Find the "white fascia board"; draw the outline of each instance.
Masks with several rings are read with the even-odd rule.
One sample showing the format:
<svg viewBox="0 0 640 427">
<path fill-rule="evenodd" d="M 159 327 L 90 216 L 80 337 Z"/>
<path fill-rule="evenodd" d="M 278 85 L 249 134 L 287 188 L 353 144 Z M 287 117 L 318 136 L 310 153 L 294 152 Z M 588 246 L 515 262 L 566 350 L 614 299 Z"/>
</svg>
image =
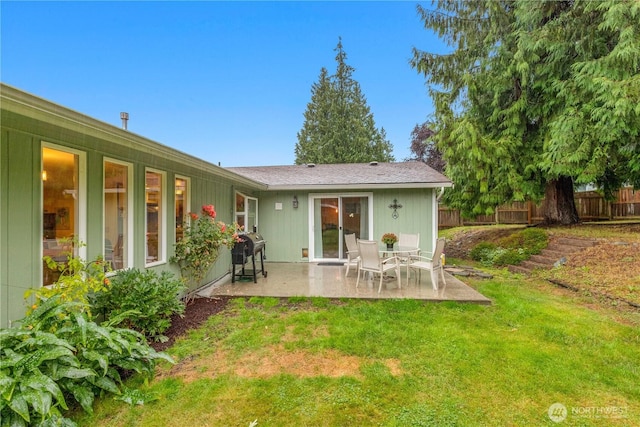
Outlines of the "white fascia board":
<svg viewBox="0 0 640 427">
<path fill-rule="evenodd" d="M 328 185 L 324 184 L 302 185 L 267 185 L 267 191 L 289 191 L 293 190 L 298 191 L 311 190 L 315 191 L 320 190 L 338 191 L 339 190 L 359 190 L 382 189 L 408 189 L 452 187 L 454 185 L 450 182 L 444 183 L 405 183 L 383 184 L 344 184 Z"/>
</svg>

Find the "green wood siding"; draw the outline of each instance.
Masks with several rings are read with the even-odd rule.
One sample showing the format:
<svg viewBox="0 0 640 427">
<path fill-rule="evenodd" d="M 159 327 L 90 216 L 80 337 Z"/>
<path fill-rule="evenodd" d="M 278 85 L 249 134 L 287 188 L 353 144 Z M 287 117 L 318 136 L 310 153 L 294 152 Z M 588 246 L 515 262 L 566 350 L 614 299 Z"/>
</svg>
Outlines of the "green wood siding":
<svg viewBox="0 0 640 427">
<path fill-rule="evenodd" d="M 397 190 L 385 190 L 376 192 L 374 196 L 374 227 L 375 239 L 379 240 L 385 232 L 414 234 L 420 232 L 420 246 L 423 251 L 429 252 L 433 250 L 434 238 L 433 233 L 433 189 L 409 189 Z M 392 216 L 393 209 L 388 208 L 395 198 L 403 207 L 397 210 L 399 216 L 395 220 Z"/>
<path fill-rule="evenodd" d="M 214 204 L 218 220 L 232 223 L 234 203 L 233 180 L 223 176 L 226 172 L 213 166 L 204 168 L 196 161 L 181 161 L 180 156 L 170 157 L 165 153 L 147 149 L 141 144 L 137 146 L 133 135 L 131 143 L 124 144 L 121 137 L 113 136 L 77 121 L 69 121 L 54 116 L 46 118 L 41 111 L 31 111 L 25 108 L 15 108 L 25 115 L 9 111 L 2 106 L 2 146 L 0 151 L 2 171 L 0 178 L 2 205 L 0 211 L 0 239 L 2 243 L 0 258 L 0 326 L 5 327 L 24 315 L 25 304 L 23 298 L 24 290 L 41 285 L 42 222 L 41 179 L 42 143 L 44 142 L 86 153 L 86 246 L 86 257 L 91 260 L 103 252 L 103 168 L 105 157 L 133 164 L 133 204 L 134 226 L 131 237 L 134 241 L 133 268 L 145 268 L 145 168 L 152 168 L 166 173 L 164 193 L 166 200 L 166 263 L 151 267 L 155 270 L 168 270 L 180 275 L 176 266 L 168 263 L 175 240 L 175 213 L 174 183 L 176 174 L 191 178 L 191 211 L 199 213 L 203 204 Z M 223 248 L 217 263 L 207 277 L 205 283 L 224 276 L 230 270 L 231 262 L 230 252 Z"/>
<path fill-rule="evenodd" d="M 39 178 L 39 165 L 34 177 L 34 164 L 38 159 L 37 153 L 33 151 L 33 138 L 23 133 L 2 131 L 2 181 L 1 185 L 2 201 L 0 216 L 2 220 L 0 233 L 2 237 L 2 253 L 0 271 L 0 286 L 3 290 L 0 305 L 0 325 L 5 326 L 9 319 L 16 319 L 23 316 L 25 305 L 22 297 L 25 291 L 40 281 L 39 268 L 33 268 L 34 260 L 38 260 L 40 252 L 40 237 L 36 225 L 41 223 L 38 203 L 40 192 L 35 188 Z"/>
<path fill-rule="evenodd" d="M 259 214 L 260 232 L 267 241 L 267 260 L 277 262 L 307 262 L 307 258 L 302 258 L 302 248 L 309 248 L 309 218 L 308 193 L 296 191 L 282 191 L 278 192 L 259 192 Z M 392 189 L 388 190 L 372 190 L 373 196 L 373 234 L 370 239 L 379 240 L 385 232 L 402 233 L 420 233 L 420 246 L 423 251 L 428 252 L 433 250 L 434 235 L 433 230 L 433 189 Z M 392 210 L 387 207 L 395 199 L 404 206 L 398 210 L 399 215 L 397 219 L 392 218 Z M 292 203 L 294 194 L 298 197 L 299 207 L 294 210 Z M 331 194 L 350 194 L 355 192 L 350 190 L 345 192 L 336 191 Z M 275 210 L 275 203 L 282 203 L 282 210 Z"/>
<path fill-rule="evenodd" d="M 308 207 L 307 194 L 298 192 L 261 192 L 259 196 L 259 231 L 266 241 L 266 252 L 268 261 L 281 262 L 306 262 L 307 258 L 302 258 L 302 248 L 309 248 L 308 225 Z M 298 208 L 294 210 L 292 202 L 295 194 L 299 203 Z M 282 203 L 282 210 L 275 210 L 276 203 Z"/>
</svg>

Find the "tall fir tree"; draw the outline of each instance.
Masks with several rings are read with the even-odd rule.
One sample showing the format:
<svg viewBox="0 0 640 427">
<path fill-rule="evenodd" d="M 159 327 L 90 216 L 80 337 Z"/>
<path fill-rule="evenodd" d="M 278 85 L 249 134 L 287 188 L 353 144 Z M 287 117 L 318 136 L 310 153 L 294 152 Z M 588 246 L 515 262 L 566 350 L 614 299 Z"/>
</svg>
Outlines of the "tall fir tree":
<svg viewBox="0 0 640 427">
<path fill-rule="evenodd" d="M 298 142 L 295 148 L 296 160 L 296 164 L 313 163 L 320 155 L 324 151 L 323 147 L 327 142 L 318 137 L 329 133 L 328 120 L 332 106 L 332 89 L 327 70 L 323 67 L 321 70 L 318 82 L 313 84 L 311 90 L 311 101 L 308 105 L 304 114 L 305 124 L 298 134 Z"/>
<path fill-rule="evenodd" d="M 445 195 L 445 202 L 469 215 L 492 212 L 493 208 L 506 201 L 545 198 L 544 216 L 548 223 L 572 224 L 579 220 L 573 197 L 574 184 L 597 183 L 608 197 L 624 182 L 640 187 L 640 3 L 634 0 L 566 1 L 493 0 L 452 2 L 443 0 L 437 2 L 435 11 L 417 7 L 426 28 L 435 32 L 454 49 L 450 54 L 440 55 L 414 49 L 411 64 L 426 77 L 435 103 L 438 132 L 435 137 L 447 163 L 447 173 L 456 186 Z"/>
<path fill-rule="evenodd" d="M 387 139 L 384 128 L 378 130 L 375 125 L 375 121 L 358 82 L 353 79 L 354 68 L 346 63 L 347 56 L 344 50 L 340 39 L 335 50 L 337 66 L 335 74 L 329 77 L 326 68 L 321 69 L 318 81 L 312 85 L 311 99 L 304 114 L 305 121 L 297 135 L 298 141 L 295 148 L 295 164 L 314 163 L 359 163 L 373 161 L 389 162 L 394 160 L 391 145 Z"/>
</svg>

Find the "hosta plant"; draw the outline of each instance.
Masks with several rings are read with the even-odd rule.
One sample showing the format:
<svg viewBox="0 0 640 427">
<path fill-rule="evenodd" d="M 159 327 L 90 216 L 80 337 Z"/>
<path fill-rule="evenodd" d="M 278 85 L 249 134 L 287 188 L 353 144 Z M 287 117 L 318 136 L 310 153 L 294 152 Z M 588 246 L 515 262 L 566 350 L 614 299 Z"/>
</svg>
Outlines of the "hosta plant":
<svg viewBox="0 0 640 427">
<path fill-rule="evenodd" d="M 78 309 L 84 303 L 63 301 L 59 294 L 45 300 L 20 322 L 20 327 L 0 330 L 0 426 L 57 425 L 74 425 L 64 417 L 63 411 L 69 408 L 68 398 L 91 414 L 95 396 L 107 393 L 121 394 L 121 373 L 136 372 L 148 377 L 152 375 L 157 360 L 173 361 L 167 354 L 155 352 L 146 342 L 142 335 L 132 330 L 116 328 L 108 324 L 99 325 L 91 320 L 86 310 Z"/>
</svg>

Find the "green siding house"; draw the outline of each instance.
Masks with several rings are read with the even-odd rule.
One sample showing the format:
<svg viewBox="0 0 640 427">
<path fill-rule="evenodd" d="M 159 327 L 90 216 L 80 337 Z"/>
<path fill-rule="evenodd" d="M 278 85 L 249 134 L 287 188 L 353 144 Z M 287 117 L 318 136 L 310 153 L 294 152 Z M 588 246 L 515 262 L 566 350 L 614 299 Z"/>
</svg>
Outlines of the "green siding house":
<svg viewBox="0 0 640 427">
<path fill-rule="evenodd" d="M 383 232 L 420 233 L 422 251 L 430 251 L 437 233 L 437 193 L 452 184 L 447 178 L 419 162 L 342 165 L 317 165 L 223 168 L 148 139 L 0 83 L 1 134 L 0 159 L 0 327 L 6 327 L 24 315 L 26 304 L 23 297 L 25 290 L 54 283 L 57 275 L 42 262 L 43 256 L 60 257 L 69 249 L 64 247 L 67 238 L 75 238 L 87 245 L 76 249 L 82 258 L 91 259 L 102 254 L 115 271 L 130 268 L 166 270 L 179 274 L 176 266 L 169 263 L 175 241 L 181 237 L 185 216 L 190 212 L 199 212 L 202 205 L 213 204 L 221 221 L 243 224 L 247 230 L 257 229 L 265 239 L 267 260 L 281 262 L 339 261 L 346 259 L 343 234 L 354 233 L 360 238 L 379 240 Z M 229 279 L 231 264 L 230 252 L 224 250 L 204 284 Z"/>
<path fill-rule="evenodd" d="M 437 236 L 438 193 L 442 188 L 452 185 L 448 179 L 421 162 L 383 163 L 372 162 L 361 164 L 331 164 L 227 168 L 237 174 L 266 186 L 266 190 L 259 190 L 254 193 L 259 205 L 259 230 L 268 243 L 268 260 L 273 261 L 291 262 L 304 261 L 336 261 L 346 259 L 345 234 L 355 233 L 361 239 L 379 240 L 384 232 L 420 234 L 421 249 L 430 252 Z"/>
</svg>

